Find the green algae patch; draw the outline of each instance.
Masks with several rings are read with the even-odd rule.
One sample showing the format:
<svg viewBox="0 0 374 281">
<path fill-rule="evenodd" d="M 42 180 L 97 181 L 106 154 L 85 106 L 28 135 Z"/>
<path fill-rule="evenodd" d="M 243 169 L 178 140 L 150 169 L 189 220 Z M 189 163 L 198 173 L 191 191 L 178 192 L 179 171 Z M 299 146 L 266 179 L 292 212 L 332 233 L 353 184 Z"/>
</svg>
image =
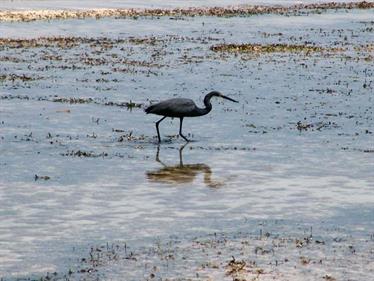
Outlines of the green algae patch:
<svg viewBox="0 0 374 281">
<path fill-rule="evenodd" d="M 266 45 L 258 44 L 253 44 L 249 43 L 247 44 L 221 44 L 213 46 L 210 49 L 215 52 L 240 53 L 250 53 L 254 54 L 273 53 L 285 53 L 289 52 L 296 53 L 309 53 L 313 52 L 338 51 L 342 51 L 342 48 L 326 48 L 319 46 L 300 45 L 284 44 L 270 44 Z"/>
</svg>

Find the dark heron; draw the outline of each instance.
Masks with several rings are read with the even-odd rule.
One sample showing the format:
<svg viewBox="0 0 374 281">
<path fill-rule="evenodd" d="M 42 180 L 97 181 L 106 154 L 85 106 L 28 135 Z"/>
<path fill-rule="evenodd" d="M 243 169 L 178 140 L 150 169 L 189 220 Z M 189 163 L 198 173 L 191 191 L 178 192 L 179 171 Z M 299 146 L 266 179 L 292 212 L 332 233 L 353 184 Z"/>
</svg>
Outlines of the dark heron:
<svg viewBox="0 0 374 281">
<path fill-rule="evenodd" d="M 201 108 L 197 107 L 195 103 L 191 99 L 179 98 L 175 98 L 166 100 L 150 106 L 145 109 L 145 111 L 148 115 L 148 113 L 164 116 L 160 120 L 156 122 L 156 126 L 159 143 L 161 140 L 159 130 L 159 123 L 167 117 L 175 117 L 180 118 L 180 124 L 179 135 L 188 142 L 189 141 L 182 133 L 182 125 L 184 117 L 193 117 L 202 116 L 208 114 L 212 109 L 212 105 L 210 101 L 213 96 L 224 98 L 233 102 L 239 102 L 226 96 L 217 91 L 212 91 L 205 96 L 204 101 L 205 108 Z"/>
</svg>

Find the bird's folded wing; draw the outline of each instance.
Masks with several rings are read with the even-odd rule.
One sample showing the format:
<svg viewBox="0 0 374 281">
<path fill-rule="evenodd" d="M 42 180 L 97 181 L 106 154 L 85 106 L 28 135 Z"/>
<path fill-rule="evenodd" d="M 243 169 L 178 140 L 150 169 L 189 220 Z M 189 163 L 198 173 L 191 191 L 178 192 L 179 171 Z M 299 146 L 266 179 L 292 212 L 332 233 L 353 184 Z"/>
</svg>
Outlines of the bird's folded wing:
<svg viewBox="0 0 374 281">
<path fill-rule="evenodd" d="M 196 107 L 195 103 L 192 100 L 188 99 L 178 98 L 174 98 L 176 99 L 170 99 L 151 106 L 150 109 L 149 113 L 150 113 L 167 116 L 172 117 L 178 117 L 189 116 L 189 112 L 190 114 Z"/>
</svg>

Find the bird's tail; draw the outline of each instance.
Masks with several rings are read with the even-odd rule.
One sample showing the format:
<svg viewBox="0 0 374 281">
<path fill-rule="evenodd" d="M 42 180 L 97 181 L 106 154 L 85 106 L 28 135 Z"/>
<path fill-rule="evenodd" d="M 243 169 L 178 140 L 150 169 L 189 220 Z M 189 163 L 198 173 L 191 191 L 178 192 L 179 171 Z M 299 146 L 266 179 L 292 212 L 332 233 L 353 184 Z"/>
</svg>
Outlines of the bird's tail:
<svg viewBox="0 0 374 281">
<path fill-rule="evenodd" d="M 149 105 L 146 109 L 145 107 L 145 111 L 147 114 L 152 112 L 152 110 L 154 106 L 152 104 L 150 107 Z"/>
</svg>

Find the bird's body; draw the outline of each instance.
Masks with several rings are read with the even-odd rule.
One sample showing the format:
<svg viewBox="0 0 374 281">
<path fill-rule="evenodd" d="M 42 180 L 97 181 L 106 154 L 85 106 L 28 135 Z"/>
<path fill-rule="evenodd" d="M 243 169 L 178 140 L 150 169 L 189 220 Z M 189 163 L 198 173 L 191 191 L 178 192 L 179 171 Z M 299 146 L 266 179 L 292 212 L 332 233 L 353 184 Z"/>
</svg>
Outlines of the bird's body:
<svg viewBox="0 0 374 281">
<path fill-rule="evenodd" d="M 165 116 L 170 117 L 194 117 L 204 115 L 203 109 L 197 107 L 193 100 L 184 98 L 172 98 L 158 103 L 150 106 L 146 109 L 146 113 L 148 113 Z M 207 114 L 208 112 L 204 113 Z"/>
<path fill-rule="evenodd" d="M 164 116 L 163 118 L 156 122 L 156 126 L 158 137 L 159 142 L 161 142 L 159 131 L 159 123 L 167 117 L 175 117 L 180 118 L 180 128 L 179 133 L 181 137 L 188 141 L 188 140 L 182 133 L 182 125 L 184 117 L 195 117 L 205 115 L 209 113 L 212 109 L 212 104 L 210 103 L 210 99 L 215 96 L 224 98 L 234 102 L 238 102 L 223 95 L 219 92 L 215 91 L 212 91 L 205 96 L 204 101 L 205 108 L 200 108 L 195 104 L 193 100 L 184 98 L 174 98 L 166 100 L 150 106 L 145 109 L 145 111 L 148 115 L 148 113 Z"/>
</svg>

